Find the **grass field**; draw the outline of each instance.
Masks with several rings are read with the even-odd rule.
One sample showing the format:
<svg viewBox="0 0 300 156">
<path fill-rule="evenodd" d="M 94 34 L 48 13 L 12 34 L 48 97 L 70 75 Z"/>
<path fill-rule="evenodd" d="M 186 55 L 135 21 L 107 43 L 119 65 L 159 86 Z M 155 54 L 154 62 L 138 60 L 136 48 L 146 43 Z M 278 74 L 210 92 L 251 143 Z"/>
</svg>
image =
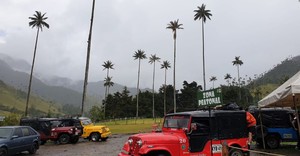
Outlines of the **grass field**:
<svg viewBox="0 0 300 156">
<path fill-rule="evenodd" d="M 95 124 L 98 125 L 105 125 L 111 130 L 112 134 L 130 134 L 142 132 L 151 132 L 152 128 L 152 126 L 156 125 L 159 127 L 161 127 L 161 123 L 163 122 L 163 119 L 159 118 L 154 119 L 150 118 L 146 118 L 144 119 L 129 119 L 117 120 L 113 120 L 105 122 L 100 122 Z"/>
</svg>

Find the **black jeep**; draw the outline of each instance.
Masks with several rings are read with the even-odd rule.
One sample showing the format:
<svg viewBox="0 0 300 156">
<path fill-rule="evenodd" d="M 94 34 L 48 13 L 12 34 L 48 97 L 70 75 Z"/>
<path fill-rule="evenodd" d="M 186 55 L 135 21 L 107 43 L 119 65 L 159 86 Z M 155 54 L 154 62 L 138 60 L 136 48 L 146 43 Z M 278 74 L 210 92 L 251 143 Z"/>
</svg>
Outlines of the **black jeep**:
<svg viewBox="0 0 300 156">
<path fill-rule="evenodd" d="M 82 134 L 83 130 L 82 126 L 74 123 L 79 123 L 80 125 L 80 120 L 72 119 L 68 120 L 55 118 L 22 118 L 20 121 L 20 125 L 23 125 L 30 126 L 40 133 L 41 141 L 41 145 L 43 145 L 48 140 L 54 141 L 57 143 L 61 144 L 72 143 L 77 143 L 79 139 L 79 138 Z M 76 125 L 78 126 L 73 126 Z"/>
</svg>

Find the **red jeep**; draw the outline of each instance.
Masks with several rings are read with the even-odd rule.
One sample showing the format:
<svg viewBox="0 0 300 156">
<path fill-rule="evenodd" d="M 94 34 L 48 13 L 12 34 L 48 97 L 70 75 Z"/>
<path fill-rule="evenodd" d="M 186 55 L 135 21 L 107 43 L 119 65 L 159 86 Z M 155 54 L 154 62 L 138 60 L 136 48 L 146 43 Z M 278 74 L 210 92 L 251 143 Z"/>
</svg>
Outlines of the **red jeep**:
<svg viewBox="0 0 300 156">
<path fill-rule="evenodd" d="M 123 147 L 122 152 L 117 155 L 120 156 L 212 156 L 221 156 L 223 150 L 229 151 L 229 156 L 241 156 L 248 152 L 248 146 L 247 142 L 248 138 L 246 122 L 246 115 L 245 111 L 235 111 L 213 110 L 198 111 L 175 113 L 166 115 L 164 121 L 161 132 L 143 133 L 130 136 Z M 224 147 L 228 146 L 228 148 Z"/>
<path fill-rule="evenodd" d="M 22 118 L 20 121 L 20 125 L 23 125 L 30 126 L 40 133 L 41 143 L 42 146 L 48 140 L 54 141 L 59 144 L 73 143 L 77 143 L 81 134 L 82 134 L 82 130 L 81 129 L 74 126 L 69 125 L 65 124 L 67 123 L 64 119 L 50 118 Z"/>
</svg>

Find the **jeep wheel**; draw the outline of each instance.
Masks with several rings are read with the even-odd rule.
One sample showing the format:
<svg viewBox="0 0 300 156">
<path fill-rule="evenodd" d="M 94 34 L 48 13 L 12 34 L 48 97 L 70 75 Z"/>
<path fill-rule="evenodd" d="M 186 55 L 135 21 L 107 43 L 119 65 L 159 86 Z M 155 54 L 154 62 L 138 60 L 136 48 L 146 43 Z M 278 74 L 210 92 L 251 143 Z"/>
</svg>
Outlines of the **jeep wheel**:
<svg viewBox="0 0 300 156">
<path fill-rule="evenodd" d="M 105 141 L 109 138 L 107 137 L 103 138 L 101 138 L 101 141 Z"/>
<path fill-rule="evenodd" d="M 70 140 L 70 136 L 67 134 L 61 134 L 58 141 L 59 141 L 60 144 L 67 144 Z"/>
<path fill-rule="evenodd" d="M 46 142 L 46 140 L 41 140 L 40 145 L 44 145 Z"/>
<path fill-rule="evenodd" d="M 27 151 L 31 154 L 35 154 L 38 149 L 39 148 L 37 143 L 35 141 L 32 145 L 31 149 L 30 149 Z"/>
<path fill-rule="evenodd" d="M 90 136 L 90 140 L 92 140 L 94 142 L 99 141 L 100 137 L 99 133 L 92 133 Z"/>
<path fill-rule="evenodd" d="M 275 135 L 268 135 L 266 138 L 266 143 L 267 147 L 271 148 L 269 149 L 274 149 L 278 148 L 280 144 L 280 140 L 279 137 L 278 137 Z"/>
<path fill-rule="evenodd" d="M 142 156 L 171 156 L 168 152 L 164 151 L 152 151 L 147 154 Z"/>
<path fill-rule="evenodd" d="M 241 150 L 235 149 L 230 149 L 229 154 L 229 156 L 244 156 L 243 152 Z"/>
<path fill-rule="evenodd" d="M 77 137 L 74 137 L 69 141 L 74 144 L 78 142 L 79 138 L 79 136 L 75 136 Z"/>
</svg>

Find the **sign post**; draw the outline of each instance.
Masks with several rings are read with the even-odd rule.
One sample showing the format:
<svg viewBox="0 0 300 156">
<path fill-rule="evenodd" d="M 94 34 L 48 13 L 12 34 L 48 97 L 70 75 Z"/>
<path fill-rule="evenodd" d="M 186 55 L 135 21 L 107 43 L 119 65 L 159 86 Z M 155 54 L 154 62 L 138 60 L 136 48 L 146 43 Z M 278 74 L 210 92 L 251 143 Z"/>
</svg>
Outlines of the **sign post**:
<svg viewBox="0 0 300 156">
<path fill-rule="evenodd" d="M 215 88 L 217 89 L 208 90 L 200 92 L 199 91 L 197 95 L 198 101 L 198 106 L 208 106 L 221 104 L 223 103 L 222 94 L 221 88 Z"/>
</svg>

